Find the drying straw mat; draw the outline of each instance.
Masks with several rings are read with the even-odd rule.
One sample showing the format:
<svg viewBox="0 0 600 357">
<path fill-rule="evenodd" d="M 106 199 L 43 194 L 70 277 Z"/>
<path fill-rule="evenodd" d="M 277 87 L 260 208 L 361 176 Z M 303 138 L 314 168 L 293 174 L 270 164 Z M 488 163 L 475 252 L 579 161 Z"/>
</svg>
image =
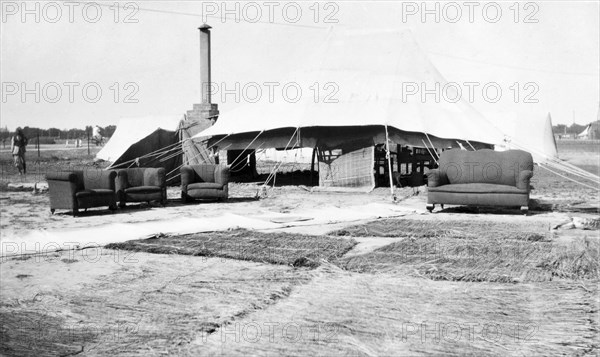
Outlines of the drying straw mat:
<svg viewBox="0 0 600 357">
<path fill-rule="evenodd" d="M 459 356 L 514 356 L 593 355 L 598 347 L 597 290 L 592 283 L 587 287 L 571 282 L 509 284 L 436 281 L 387 273 L 372 274 L 348 272 L 328 264 L 324 264 L 312 272 L 315 276 L 309 283 L 297 286 L 287 298 L 268 308 L 237 321 L 243 337 L 236 341 L 233 326 L 219 329 L 200 342 L 194 351 L 203 355 L 319 356 L 407 356 L 430 355 Z"/>
<path fill-rule="evenodd" d="M 339 258 L 356 245 L 356 241 L 342 238 L 283 233 L 264 233 L 240 229 L 222 232 L 199 233 L 177 236 L 162 236 L 150 239 L 134 240 L 126 242 L 107 245 L 107 249 L 118 249 L 161 254 L 177 254 L 228 258 L 240 260 L 297 266 L 317 267 L 322 260 L 331 261 Z"/>
<path fill-rule="evenodd" d="M 498 282 L 539 282 L 560 279 L 572 279 L 597 280 L 599 276 L 600 262 L 599 252 L 600 246 L 598 239 L 591 232 L 589 237 L 577 238 L 568 243 L 553 241 L 551 232 L 544 232 L 543 224 L 527 223 L 508 223 L 465 221 L 452 221 L 440 222 L 425 220 L 403 220 L 374 221 L 365 225 L 346 228 L 332 233 L 337 235 L 358 236 L 406 237 L 401 240 L 379 248 L 366 254 L 340 259 L 336 264 L 346 269 L 358 272 L 402 272 L 407 275 L 426 277 L 434 280 Z"/>
<path fill-rule="evenodd" d="M 114 263 L 115 255 L 109 253 L 92 265 L 77 257 L 78 262 L 69 263 L 70 270 L 86 272 L 73 277 L 64 276 L 64 280 L 85 278 L 76 284 L 37 287 L 20 299 L 2 298 L 0 305 L 0 356 L 126 356 L 185 355 L 191 342 L 258 310 L 265 308 L 288 296 L 295 286 L 309 281 L 309 269 L 216 258 L 135 253 Z M 46 278 L 59 279 L 52 270 L 54 266 L 49 265 Z M 64 251 L 62 257 L 66 258 L 69 253 Z M 108 271 L 107 266 L 116 266 Z"/>
</svg>

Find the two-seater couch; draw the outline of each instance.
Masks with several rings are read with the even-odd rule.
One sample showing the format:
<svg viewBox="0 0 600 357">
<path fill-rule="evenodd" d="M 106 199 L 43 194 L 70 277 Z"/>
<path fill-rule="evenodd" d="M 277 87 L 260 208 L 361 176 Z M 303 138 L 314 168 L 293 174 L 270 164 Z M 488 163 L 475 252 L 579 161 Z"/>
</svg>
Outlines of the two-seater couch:
<svg viewBox="0 0 600 357">
<path fill-rule="evenodd" d="M 440 157 L 438 169 L 431 170 L 427 173 L 428 185 L 427 209 L 431 212 L 435 208 L 435 204 L 446 204 L 484 206 L 511 206 L 520 207 L 523 213 L 527 214 L 530 191 L 530 180 L 533 175 L 533 160 L 530 153 L 519 150 L 511 150 L 500 152 L 487 149 L 475 151 L 452 149 L 443 152 Z"/>
<path fill-rule="evenodd" d="M 116 190 L 120 207 L 125 207 L 127 202 L 143 202 L 158 201 L 164 206 L 167 200 L 166 185 L 166 176 L 164 168 L 130 168 L 126 169 L 117 170 L 116 185 Z"/>
<path fill-rule="evenodd" d="M 50 172 L 45 176 L 48 183 L 50 200 L 50 209 L 53 214 L 56 209 L 64 209 L 71 210 L 75 217 L 78 213 L 79 209 L 83 209 L 106 206 L 113 211 L 117 209 L 117 202 L 115 188 L 115 182 L 116 172 L 112 171 L 96 170 L 77 171 L 63 172 Z"/>
</svg>

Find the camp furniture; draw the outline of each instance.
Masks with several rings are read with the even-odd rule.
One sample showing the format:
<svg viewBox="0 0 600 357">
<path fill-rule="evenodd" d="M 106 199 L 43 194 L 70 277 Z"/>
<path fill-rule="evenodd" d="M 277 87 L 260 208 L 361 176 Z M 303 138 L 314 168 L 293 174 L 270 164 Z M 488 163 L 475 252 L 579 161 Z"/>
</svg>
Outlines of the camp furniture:
<svg viewBox="0 0 600 357">
<path fill-rule="evenodd" d="M 454 149 L 442 152 L 439 161 L 439 168 L 428 171 L 428 190 L 427 209 L 431 212 L 435 208 L 435 204 L 447 204 L 485 206 L 520 206 L 523 213 L 527 214 L 530 189 L 530 180 L 533 174 L 533 160 L 530 153 L 520 150 L 511 150 L 500 152 L 487 149 L 472 151 Z"/>
<path fill-rule="evenodd" d="M 108 206 L 109 209 L 116 210 L 117 206 L 116 203 L 115 182 L 116 172 L 112 171 L 98 170 L 80 170 L 65 172 L 58 171 L 49 173 L 45 176 L 48 183 L 50 199 L 50 209 L 53 214 L 56 209 L 66 209 L 71 210 L 74 216 L 78 215 L 78 210 L 96 207 Z"/>
<path fill-rule="evenodd" d="M 198 165 L 189 165 L 181 167 L 181 179 L 182 201 L 187 202 L 194 199 L 228 199 L 228 185 L 230 173 L 229 166 L 209 164 L 200 164 Z"/>
<path fill-rule="evenodd" d="M 127 202 L 143 202 L 158 201 L 164 206 L 167 200 L 166 189 L 166 177 L 164 168 L 129 168 L 127 169 L 117 170 L 116 185 L 116 190 L 120 207 L 125 207 Z"/>
</svg>

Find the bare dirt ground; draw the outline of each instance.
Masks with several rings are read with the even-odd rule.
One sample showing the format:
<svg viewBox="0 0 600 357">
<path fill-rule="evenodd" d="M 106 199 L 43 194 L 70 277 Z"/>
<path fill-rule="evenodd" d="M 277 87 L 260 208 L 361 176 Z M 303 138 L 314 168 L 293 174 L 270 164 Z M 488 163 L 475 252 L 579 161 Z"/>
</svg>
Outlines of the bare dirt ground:
<svg viewBox="0 0 600 357">
<path fill-rule="evenodd" d="M 66 151 L 47 149 L 37 162 L 30 149 L 29 176 L 20 179 L 14 172 L 6 153 L 0 152 L 2 170 L 0 200 L 0 237 L 5 255 L 0 263 L 1 355 L 144 355 L 356 355 L 597 355 L 599 351 L 597 246 L 599 230 L 551 230 L 574 217 L 598 218 L 599 200 L 598 191 L 582 187 L 537 167 L 532 182 L 532 212 L 526 217 L 511 209 L 448 207 L 430 214 L 425 211 L 426 187 L 398 189 L 399 202 L 392 204 L 388 188 L 379 188 L 369 193 L 311 192 L 310 188 L 295 186 L 270 188 L 267 198 L 257 199 L 257 184 L 231 184 L 229 203 L 180 204 L 177 188 L 170 188 L 167 208 L 143 204 L 114 213 L 104 210 L 91 210 L 76 219 L 65 212 L 50 215 L 47 194 L 8 188 L 8 184 L 42 182 L 46 170 L 74 167 L 103 167 L 88 158 L 86 148 Z M 271 260 L 222 258 L 218 255 L 201 256 L 104 249 L 105 244 L 155 236 L 168 242 L 168 234 L 219 231 L 240 227 L 264 233 L 316 235 L 323 239 L 350 239 L 357 243 L 340 261 L 322 261 L 315 267 L 272 264 Z M 486 232 L 485 244 L 499 248 L 502 255 L 518 241 L 524 252 L 532 252 L 535 243 L 550 249 L 542 261 L 532 265 L 543 279 L 534 279 L 526 272 L 511 280 L 492 278 L 496 271 L 511 272 L 528 266 L 514 259 L 498 259 L 491 252 L 468 267 L 458 255 L 439 257 L 434 250 L 408 261 L 392 257 L 395 246 L 431 239 L 454 247 L 480 238 Z M 560 158 L 598 174 L 599 143 L 584 145 L 559 141 Z M 454 278 L 466 267 L 476 279 L 461 281 Z M 393 227 L 392 233 L 374 229 L 382 219 Z M 452 229 L 424 232 L 446 221 Z M 364 226 L 368 234 L 352 234 L 355 225 Z M 564 255 L 561 247 L 577 247 Z M 558 274 L 569 269 L 576 274 Z M 250 245 L 255 238 L 248 232 Z M 351 233 L 339 235 L 344 228 Z M 489 257 L 494 263 L 481 262 Z"/>
</svg>

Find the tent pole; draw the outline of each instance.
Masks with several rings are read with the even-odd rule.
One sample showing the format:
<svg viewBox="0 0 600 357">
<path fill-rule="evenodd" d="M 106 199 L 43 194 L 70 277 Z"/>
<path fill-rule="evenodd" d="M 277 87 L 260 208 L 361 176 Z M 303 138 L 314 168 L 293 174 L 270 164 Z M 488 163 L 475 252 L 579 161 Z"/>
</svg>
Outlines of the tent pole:
<svg viewBox="0 0 600 357">
<path fill-rule="evenodd" d="M 393 201 L 396 201 L 396 198 L 394 192 L 393 178 L 392 171 L 391 157 L 389 145 L 389 137 L 387 124 L 385 125 L 386 143 L 386 153 L 388 164 L 388 173 L 390 186 L 391 194 Z"/>
<path fill-rule="evenodd" d="M 313 149 L 311 161 L 311 165 L 310 182 L 311 186 L 315 185 L 314 184 L 314 168 L 316 152 L 317 148 L 316 149 L 316 145 Z"/>
</svg>

